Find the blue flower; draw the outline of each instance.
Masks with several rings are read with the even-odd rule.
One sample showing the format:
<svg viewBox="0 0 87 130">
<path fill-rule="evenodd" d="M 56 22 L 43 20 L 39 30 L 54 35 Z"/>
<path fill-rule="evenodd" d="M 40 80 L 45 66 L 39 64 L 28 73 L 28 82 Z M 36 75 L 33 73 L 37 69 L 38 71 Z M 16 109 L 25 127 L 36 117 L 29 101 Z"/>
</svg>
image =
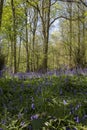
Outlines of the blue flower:
<svg viewBox="0 0 87 130">
<path fill-rule="evenodd" d="M 35 104 L 33 103 L 32 102 L 31 107 L 34 111 L 35 109 Z"/>
<path fill-rule="evenodd" d="M 66 105 L 68 103 L 64 100 L 63 99 L 63 104 Z"/>
<path fill-rule="evenodd" d="M 75 122 L 78 123 L 80 122 L 79 118 L 80 117 L 76 115 L 74 118 Z"/>
<path fill-rule="evenodd" d="M 25 122 L 23 120 L 20 125 L 20 126 L 24 126 L 25 124 Z"/>
<path fill-rule="evenodd" d="M 70 130 L 70 128 L 68 127 L 66 127 L 66 130 Z"/>
<path fill-rule="evenodd" d="M 19 113 L 18 115 L 18 119 L 21 119 L 23 115 L 24 114 Z"/>
<path fill-rule="evenodd" d="M 32 115 L 31 118 L 31 120 L 38 119 L 39 115 L 37 113 L 36 115 Z"/>
<path fill-rule="evenodd" d="M 75 110 L 78 110 L 80 108 L 81 104 L 78 104 L 75 108 Z"/>
<path fill-rule="evenodd" d="M 2 120 L 1 123 L 2 124 L 6 125 L 4 124 L 6 124 L 6 120 Z"/>
<path fill-rule="evenodd" d="M 1 127 L 0 130 L 3 130 Z"/>
</svg>

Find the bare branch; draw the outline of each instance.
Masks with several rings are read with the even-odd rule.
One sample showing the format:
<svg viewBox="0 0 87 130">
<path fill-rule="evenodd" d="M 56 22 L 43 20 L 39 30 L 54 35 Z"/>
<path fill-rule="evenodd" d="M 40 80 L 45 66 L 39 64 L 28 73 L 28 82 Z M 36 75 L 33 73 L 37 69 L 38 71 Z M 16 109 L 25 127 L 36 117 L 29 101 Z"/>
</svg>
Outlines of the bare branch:
<svg viewBox="0 0 87 130">
<path fill-rule="evenodd" d="M 87 4 L 82 0 L 80 0 L 82 4 L 86 7 L 87 7 Z"/>
<path fill-rule="evenodd" d="M 57 1 L 66 2 L 70 2 L 79 3 L 79 0 L 78 1 L 74 0 L 59 0 Z"/>
<path fill-rule="evenodd" d="M 62 18 L 67 20 L 71 20 L 71 19 L 65 16 L 59 16 L 57 17 L 50 23 L 49 27 L 58 19 Z M 73 18 L 72 21 L 75 21 L 84 17 L 80 17 L 78 18 Z"/>
</svg>

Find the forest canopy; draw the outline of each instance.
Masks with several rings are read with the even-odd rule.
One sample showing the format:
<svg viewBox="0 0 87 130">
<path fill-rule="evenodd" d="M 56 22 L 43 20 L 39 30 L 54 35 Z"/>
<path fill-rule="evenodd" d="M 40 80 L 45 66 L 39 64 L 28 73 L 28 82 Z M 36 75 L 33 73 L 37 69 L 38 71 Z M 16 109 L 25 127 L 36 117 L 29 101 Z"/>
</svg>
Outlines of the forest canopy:
<svg viewBox="0 0 87 130">
<path fill-rule="evenodd" d="M 33 0 L 35 1 L 29 0 L 0 0 L 0 27 L 1 25 L 0 32 L 0 54 L 5 56 L 5 62 L 2 63 L 14 73 L 21 71 L 25 72 L 34 71 L 40 71 L 45 72 L 49 69 L 58 69 L 62 66 L 66 66 L 69 68 L 77 67 L 81 67 L 82 68 L 87 67 L 87 55 L 86 57 L 87 49 L 87 36 L 86 38 L 87 32 L 87 1 L 85 0 Z"/>
</svg>

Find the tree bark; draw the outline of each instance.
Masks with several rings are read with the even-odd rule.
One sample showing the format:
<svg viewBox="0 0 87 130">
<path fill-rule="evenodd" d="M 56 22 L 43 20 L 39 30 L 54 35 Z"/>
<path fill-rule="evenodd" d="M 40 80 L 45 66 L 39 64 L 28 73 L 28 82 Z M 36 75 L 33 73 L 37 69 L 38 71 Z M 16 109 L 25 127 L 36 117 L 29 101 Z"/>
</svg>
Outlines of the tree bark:
<svg viewBox="0 0 87 130">
<path fill-rule="evenodd" d="M 29 72 L 30 69 L 29 64 L 29 51 L 28 38 L 28 20 L 27 22 L 28 14 L 27 10 L 28 12 L 27 7 L 25 7 L 25 13 L 26 19 L 25 17 L 26 30 L 26 72 Z M 27 5 L 26 4 L 26 6 L 27 6 Z"/>
<path fill-rule="evenodd" d="M 32 39 L 33 43 L 33 58 L 32 56 L 33 60 L 33 71 L 35 71 L 35 38 L 37 26 L 38 18 L 38 12 L 35 8 L 34 10 L 34 14 L 33 21 L 33 30 L 32 28 L 33 32 L 33 41 Z"/>
<path fill-rule="evenodd" d="M 0 26 L 1 28 L 2 16 L 3 10 L 3 6 L 4 0 L 0 0 Z"/>
<path fill-rule="evenodd" d="M 19 71 L 20 62 L 21 50 L 21 35 L 20 37 L 20 41 L 18 54 L 18 69 Z"/>
<path fill-rule="evenodd" d="M 47 67 L 48 59 L 48 46 L 49 38 L 49 34 L 50 20 L 50 12 L 51 4 L 51 0 L 45 1 L 43 0 L 42 13 L 42 20 L 41 18 L 42 22 L 43 36 L 43 40 L 44 38 L 43 43 L 43 56 L 44 54 L 43 63 L 43 73 L 47 72 L 48 65 Z M 44 9 L 47 4 L 48 6 L 48 7 L 46 11 Z"/>
<path fill-rule="evenodd" d="M 71 69 L 72 65 L 72 3 L 70 3 L 69 6 L 70 6 L 69 9 L 70 13 L 69 11 L 70 18 L 70 22 L 69 20 L 70 24 L 69 22 L 70 26 L 70 42 L 69 55 L 69 66 Z"/>
<path fill-rule="evenodd" d="M 16 73 L 17 71 L 16 58 L 16 18 L 15 11 L 14 0 L 11 0 L 12 11 L 13 21 L 13 36 L 14 50 L 14 71 L 12 72 Z"/>
</svg>

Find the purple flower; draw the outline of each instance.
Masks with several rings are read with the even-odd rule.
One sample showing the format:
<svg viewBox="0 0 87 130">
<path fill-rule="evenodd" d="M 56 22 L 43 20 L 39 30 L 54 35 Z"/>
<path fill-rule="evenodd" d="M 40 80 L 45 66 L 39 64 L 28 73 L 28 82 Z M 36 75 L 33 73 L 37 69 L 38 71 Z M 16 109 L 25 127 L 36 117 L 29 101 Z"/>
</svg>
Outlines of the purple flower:
<svg viewBox="0 0 87 130">
<path fill-rule="evenodd" d="M 33 103 L 32 102 L 31 107 L 34 111 L 35 109 L 35 104 Z"/>
<path fill-rule="evenodd" d="M 25 122 L 23 120 L 20 125 L 20 126 L 24 126 L 25 124 Z"/>
<path fill-rule="evenodd" d="M 81 105 L 79 103 L 75 108 L 75 110 L 78 110 L 79 109 Z"/>
<path fill-rule="evenodd" d="M 70 114 L 74 114 L 74 108 L 72 104 L 70 104 Z"/>
<path fill-rule="evenodd" d="M 74 109 L 73 107 L 70 111 L 70 114 L 74 114 Z"/>
<path fill-rule="evenodd" d="M 21 119 L 23 115 L 24 114 L 19 113 L 18 115 L 18 119 Z"/>
<path fill-rule="evenodd" d="M 38 119 L 39 115 L 37 113 L 36 115 L 32 115 L 31 118 L 31 120 Z"/>
<path fill-rule="evenodd" d="M 80 122 L 79 117 L 80 116 L 75 116 L 74 118 L 75 122 L 79 123 Z"/>
<path fill-rule="evenodd" d="M 1 127 L 0 130 L 3 130 Z"/>
<path fill-rule="evenodd" d="M 70 128 L 68 127 L 66 127 L 66 130 L 70 130 Z"/>
<path fill-rule="evenodd" d="M 64 100 L 63 99 L 63 104 L 66 105 L 68 103 Z"/>
<path fill-rule="evenodd" d="M 2 124 L 6 125 L 4 124 L 6 124 L 6 120 L 2 120 L 1 123 Z"/>
<path fill-rule="evenodd" d="M 77 116 L 76 122 L 79 123 L 79 117 Z"/>
</svg>

